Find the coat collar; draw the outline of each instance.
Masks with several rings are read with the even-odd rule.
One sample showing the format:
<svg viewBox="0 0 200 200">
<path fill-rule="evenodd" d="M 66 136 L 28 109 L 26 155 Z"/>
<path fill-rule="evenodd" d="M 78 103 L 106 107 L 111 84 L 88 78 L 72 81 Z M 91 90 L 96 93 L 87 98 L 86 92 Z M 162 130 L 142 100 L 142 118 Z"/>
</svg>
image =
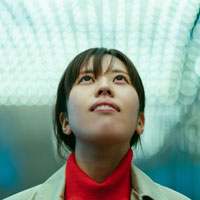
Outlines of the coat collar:
<svg viewBox="0 0 200 200">
<path fill-rule="evenodd" d="M 154 183 L 151 179 L 135 166 L 133 165 L 132 164 L 131 173 L 131 181 L 132 187 L 131 200 L 138 199 L 143 199 L 142 196 L 147 196 L 153 199 L 154 200 L 158 200 L 162 199 L 163 200 L 167 200 L 165 196 L 162 195 L 162 192 L 155 182 Z M 35 199 L 40 200 L 38 199 L 60 200 L 64 200 L 65 184 L 65 169 L 66 165 L 64 165 L 54 174 L 45 182 L 43 183 L 38 191 L 35 195 Z"/>
<path fill-rule="evenodd" d="M 36 200 L 46 199 L 51 200 L 64 200 L 65 184 L 65 171 L 66 165 L 64 165 L 55 173 L 41 185 L 41 187 L 36 195 Z"/>
<path fill-rule="evenodd" d="M 156 183 L 145 174 L 139 169 L 136 166 L 132 165 L 131 171 L 131 175 L 132 193 L 131 200 L 134 199 L 134 195 L 137 199 L 144 199 L 141 197 L 147 196 L 153 199 L 154 200 L 158 200 L 162 199 L 163 200 L 167 200 L 166 196 L 163 195 L 163 193 Z"/>
</svg>

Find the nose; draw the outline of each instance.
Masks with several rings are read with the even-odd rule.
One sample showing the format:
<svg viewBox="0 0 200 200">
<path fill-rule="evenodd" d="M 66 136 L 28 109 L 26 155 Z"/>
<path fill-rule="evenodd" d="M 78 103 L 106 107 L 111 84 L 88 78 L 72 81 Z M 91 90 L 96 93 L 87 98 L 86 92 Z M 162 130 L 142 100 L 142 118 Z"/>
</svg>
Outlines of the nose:
<svg viewBox="0 0 200 200">
<path fill-rule="evenodd" d="M 110 85 L 103 83 L 105 84 L 100 85 L 97 89 L 95 96 L 95 97 L 104 96 L 114 97 L 114 92 Z"/>
</svg>

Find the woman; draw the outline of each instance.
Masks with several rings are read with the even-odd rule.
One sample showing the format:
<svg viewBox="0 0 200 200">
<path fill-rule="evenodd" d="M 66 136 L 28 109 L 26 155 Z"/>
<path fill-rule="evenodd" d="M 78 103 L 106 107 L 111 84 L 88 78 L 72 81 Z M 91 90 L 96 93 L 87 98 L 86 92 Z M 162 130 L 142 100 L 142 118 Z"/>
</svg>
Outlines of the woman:
<svg viewBox="0 0 200 200">
<path fill-rule="evenodd" d="M 60 81 L 58 89 L 54 115 L 54 128 L 57 140 L 58 153 L 62 156 L 62 148 L 66 148 L 72 151 L 65 165 L 44 183 L 20 193 L 7 199 L 45 200 L 46 199 L 51 200 L 65 199 L 78 200 L 87 199 L 91 200 L 98 199 L 106 199 L 125 200 L 130 199 L 181 200 L 186 200 L 188 198 L 172 190 L 155 183 L 146 175 L 133 165 L 131 165 L 133 154 L 131 146 L 136 145 L 139 140 L 144 128 L 145 120 L 144 114 L 145 102 L 145 95 L 142 82 L 136 69 L 130 59 L 118 50 L 101 48 L 93 48 L 85 51 L 76 56 L 71 62 L 65 71 Z"/>
</svg>

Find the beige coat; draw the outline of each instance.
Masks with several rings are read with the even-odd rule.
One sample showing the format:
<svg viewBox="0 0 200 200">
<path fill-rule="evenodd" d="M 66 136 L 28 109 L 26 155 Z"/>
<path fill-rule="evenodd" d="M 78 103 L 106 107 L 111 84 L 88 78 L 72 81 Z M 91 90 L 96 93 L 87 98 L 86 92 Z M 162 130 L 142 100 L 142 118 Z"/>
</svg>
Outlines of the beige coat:
<svg viewBox="0 0 200 200">
<path fill-rule="evenodd" d="M 135 166 L 133 164 L 131 172 L 132 189 L 131 196 L 131 200 L 142 200 L 144 196 L 147 196 L 154 200 L 188 200 L 190 199 L 168 188 L 162 186 L 152 181 L 151 179 Z M 17 194 L 5 199 L 6 200 L 64 200 L 65 180 L 65 165 L 54 174 L 46 181 L 44 183 L 34 187 L 21 192 Z"/>
</svg>

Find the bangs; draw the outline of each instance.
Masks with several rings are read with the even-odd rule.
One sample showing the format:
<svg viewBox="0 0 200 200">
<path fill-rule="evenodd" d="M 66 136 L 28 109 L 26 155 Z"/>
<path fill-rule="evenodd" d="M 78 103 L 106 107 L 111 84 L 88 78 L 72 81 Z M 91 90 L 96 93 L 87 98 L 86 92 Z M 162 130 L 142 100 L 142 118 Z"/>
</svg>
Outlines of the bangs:
<svg viewBox="0 0 200 200">
<path fill-rule="evenodd" d="M 108 70 L 110 70 L 112 67 L 112 63 L 115 55 L 110 51 L 106 50 L 108 49 L 102 48 L 98 49 L 94 48 L 83 52 L 76 56 L 71 62 L 67 68 L 65 74 L 66 74 L 65 81 L 65 87 L 67 92 L 67 88 L 72 88 L 74 84 L 79 76 L 80 72 L 84 69 L 89 70 L 93 72 L 96 79 L 102 72 L 102 60 L 105 55 L 109 55 L 111 56 L 111 60 L 109 64 Z"/>
<path fill-rule="evenodd" d="M 110 55 L 111 57 L 110 61 L 109 62 L 108 67 L 105 73 L 110 70 L 113 66 L 112 63 L 113 65 L 114 56 L 110 54 L 104 54 L 104 52 L 100 54 L 96 54 L 88 56 L 87 59 L 84 60 L 82 66 L 80 68 L 79 73 L 78 73 L 76 78 L 78 78 L 79 75 L 81 71 L 86 71 L 90 72 L 94 74 L 95 78 L 99 78 L 97 77 L 102 74 L 102 62 L 103 58 L 107 55 Z"/>
</svg>

